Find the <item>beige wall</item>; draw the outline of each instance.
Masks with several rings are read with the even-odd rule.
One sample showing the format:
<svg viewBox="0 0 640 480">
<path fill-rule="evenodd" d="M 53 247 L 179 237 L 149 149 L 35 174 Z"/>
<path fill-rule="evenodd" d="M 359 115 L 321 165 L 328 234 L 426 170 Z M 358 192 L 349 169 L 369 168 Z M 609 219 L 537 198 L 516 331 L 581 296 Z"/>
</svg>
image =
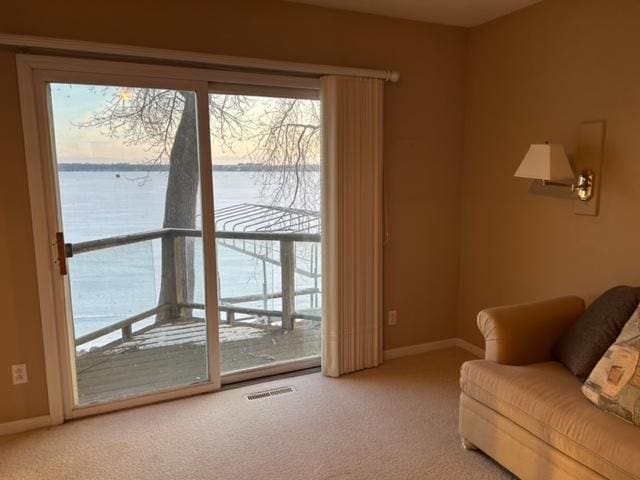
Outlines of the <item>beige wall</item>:
<svg viewBox="0 0 640 480">
<path fill-rule="evenodd" d="M 45 414 L 47 402 L 44 384 L 43 354 L 36 280 L 35 264 L 28 195 L 24 162 L 24 148 L 21 139 L 20 112 L 13 55 L 0 49 L 0 149 L 0 286 L 0 302 L 3 314 L 0 320 L 0 422 L 16 418 Z M 30 383 L 12 387 L 10 364 L 27 363 L 29 368 Z"/>
<path fill-rule="evenodd" d="M 26 0 L 4 3 L 0 18 L 0 32 L 50 36 L 297 61 L 400 70 L 402 82 L 387 85 L 385 107 L 385 165 L 391 245 L 385 250 L 385 304 L 398 310 L 398 325 L 386 330 L 386 348 L 392 348 L 456 336 L 458 269 L 459 181 L 464 120 L 464 75 L 467 34 L 466 30 L 271 1 L 176 1 L 162 0 L 139 2 L 111 1 L 108 8 L 89 11 L 90 2 L 75 0 L 60 2 Z M 31 225 L 13 51 L 0 48 L 0 158 L 0 304 L 3 308 L 0 339 L 0 422 L 45 414 L 47 407 Z M 31 381 L 27 386 L 10 386 L 10 364 L 27 362 Z"/>
<path fill-rule="evenodd" d="M 480 345 L 482 340 L 475 326 L 475 314 L 485 306 L 527 301 L 565 294 L 577 294 L 591 300 L 603 290 L 616 284 L 640 284 L 640 91 L 640 64 L 638 53 L 640 42 L 640 3 L 636 0 L 547 0 L 542 3 L 472 30 L 470 37 L 466 115 L 466 136 L 462 186 L 459 335 Z M 574 151 L 580 122 L 599 119 L 608 121 L 601 201 L 601 214 L 596 217 L 574 215 L 572 202 L 526 194 L 530 182 L 512 177 L 529 144 L 548 140 L 564 144 L 568 151 Z"/>
</svg>

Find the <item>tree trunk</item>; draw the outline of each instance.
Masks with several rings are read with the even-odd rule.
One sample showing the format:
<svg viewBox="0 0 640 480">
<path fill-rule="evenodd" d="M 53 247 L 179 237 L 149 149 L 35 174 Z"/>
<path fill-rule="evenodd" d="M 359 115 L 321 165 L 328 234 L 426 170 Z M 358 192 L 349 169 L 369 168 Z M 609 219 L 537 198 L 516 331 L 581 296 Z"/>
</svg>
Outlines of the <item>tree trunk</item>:
<svg viewBox="0 0 640 480">
<path fill-rule="evenodd" d="M 170 154 L 170 165 L 166 192 L 163 228 L 195 228 L 196 206 L 199 183 L 198 138 L 197 134 L 195 94 L 191 92 L 181 92 L 185 103 Z M 178 303 L 192 303 L 194 299 L 194 239 L 181 236 L 168 235 L 162 239 L 162 270 L 160 294 L 158 304 L 171 304 L 172 308 L 158 315 L 157 321 L 161 322 L 191 315 L 191 309 L 179 309 Z"/>
</svg>

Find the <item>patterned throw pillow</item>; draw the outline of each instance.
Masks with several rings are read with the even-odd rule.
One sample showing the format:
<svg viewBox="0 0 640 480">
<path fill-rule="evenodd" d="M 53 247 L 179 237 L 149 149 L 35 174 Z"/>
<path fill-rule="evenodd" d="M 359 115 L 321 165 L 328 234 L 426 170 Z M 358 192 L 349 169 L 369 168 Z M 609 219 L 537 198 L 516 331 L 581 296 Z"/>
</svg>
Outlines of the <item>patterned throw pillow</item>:
<svg viewBox="0 0 640 480">
<path fill-rule="evenodd" d="M 640 425 L 640 305 L 626 324 L 615 342 L 608 350 L 596 366 L 583 386 L 582 390 L 586 397 L 602 409 L 617 415 L 630 422 Z"/>
</svg>

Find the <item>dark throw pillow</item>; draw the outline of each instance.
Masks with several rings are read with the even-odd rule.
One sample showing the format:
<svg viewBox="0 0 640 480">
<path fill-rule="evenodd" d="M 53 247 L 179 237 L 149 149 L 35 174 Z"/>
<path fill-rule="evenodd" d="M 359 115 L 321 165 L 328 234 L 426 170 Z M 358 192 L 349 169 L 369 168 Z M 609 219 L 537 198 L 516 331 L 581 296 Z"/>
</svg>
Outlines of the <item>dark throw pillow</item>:
<svg viewBox="0 0 640 480">
<path fill-rule="evenodd" d="M 625 286 L 617 286 L 605 292 L 592 303 L 578 320 L 563 335 L 555 345 L 553 351 L 556 358 L 561 362 L 575 375 L 584 382 L 600 359 L 615 341 L 626 323 L 634 312 L 640 302 L 640 288 Z"/>
</svg>

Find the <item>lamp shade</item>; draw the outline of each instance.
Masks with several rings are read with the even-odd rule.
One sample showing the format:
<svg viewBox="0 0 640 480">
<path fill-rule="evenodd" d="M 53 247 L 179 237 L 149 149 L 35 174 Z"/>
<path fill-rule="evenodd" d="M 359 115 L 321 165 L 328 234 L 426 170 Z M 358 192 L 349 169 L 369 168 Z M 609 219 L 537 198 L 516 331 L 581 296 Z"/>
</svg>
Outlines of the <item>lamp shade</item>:
<svg viewBox="0 0 640 480">
<path fill-rule="evenodd" d="M 528 178 L 552 181 L 558 180 L 575 179 L 575 174 L 565 152 L 564 147 L 560 144 L 532 144 L 514 175 L 515 177 Z"/>
</svg>

